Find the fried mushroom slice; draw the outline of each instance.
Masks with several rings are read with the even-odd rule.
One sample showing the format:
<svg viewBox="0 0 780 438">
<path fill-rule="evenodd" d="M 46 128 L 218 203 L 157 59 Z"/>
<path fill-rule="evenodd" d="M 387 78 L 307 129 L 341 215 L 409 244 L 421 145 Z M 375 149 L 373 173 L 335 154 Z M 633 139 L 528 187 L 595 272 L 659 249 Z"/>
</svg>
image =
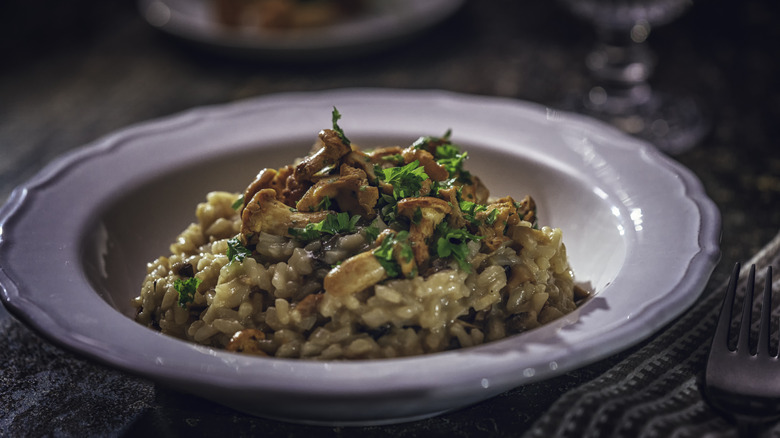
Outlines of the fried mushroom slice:
<svg viewBox="0 0 780 438">
<path fill-rule="evenodd" d="M 336 131 L 329 129 L 321 130 L 318 136 L 318 142 L 321 146 L 317 152 L 308 156 L 295 167 L 294 176 L 298 181 L 313 181 L 316 174 L 331 166 L 337 166 L 341 159 L 352 151 L 351 147 L 344 143 L 342 139 Z"/>
<path fill-rule="evenodd" d="M 392 257 L 398 265 L 401 275 L 407 279 L 413 276 L 419 271 L 412 254 L 407 254 L 403 247 L 409 248 L 407 242 L 395 240 L 399 233 L 391 229 L 385 229 L 374 242 L 375 248 L 358 254 L 347 259 L 330 271 L 323 280 L 323 287 L 326 292 L 336 296 L 343 296 L 359 292 L 376 284 L 388 278 L 389 274 L 382 265 L 375 253 L 376 247 L 380 246 L 388 239 L 392 239 Z"/>
<path fill-rule="evenodd" d="M 438 198 L 423 196 L 424 197 L 405 198 L 397 202 L 397 213 L 410 219 L 409 239 L 416 262 L 418 266 L 422 265 L 429 259 L 429 251 L 426 240 L 432 236 L 436 227 L 453 209 L 448 202 Z"/>
<path fill-rule="evenodd" d="M 256 329 L 245 329 L 235 333 L 225 348 L 229 351 L 234 352 L 264 356 L 268 356 L 268 354 L 259 347 L 260 342 L 266 339 L 265 333 Z"/>
<path fill-rule="evenodd" d="M 458 188 L 456 187 L 451 187 L 446 189 L 439 189 L 437 195 L 441 199 L 448 203 L 452 209 L 448 217 L 448 225 L 455 230 L 466 226 L 467 222 L 464 217 L 457 198 Z"/>
<path fill-rule="evenodd" d="M 401 154 L 404 149 L 399 146 L 388 146 L 375 149 L 367 154 L 370 158 L 372 163 L 384 168 L 393 166 L 399 164 L 403 157 Z"/>
<path fill-rule="evenodd" d="M 241 233 L 245 239 L 250 235 L 261 232 L 287 237 L 289 228 L 302 228 L 308 224 L 322 221 L 330 214 L 336 214 L 327 210 L 315 212 L 298 212 L 277 199 L 275 189 L 260 189 L 247 204 L 242 213 L 242 222 Z"/>
<path fill-rule="evenodd" d="M 473 202 L 479 204 L 484 204 L 488 202 L 489 196 L 489 191 L 487 188 L 477 176 L 471 175 L 471 184 L 464 184 L 461 189 L 461 197 L 463 200 Z"/>
<path fill-rule="evenodd" d="M 532 225 L 536 223 L 537 219 L 536 212 L 537 210 L 534 199 L 527 194 L 520 202 L 516 204 L 517 208 L 517 212 L 521 219 L 528 222 L 532 224 Z"/>
<path fill-rule="evenodd" d="M 319 293 L 315 293 L 306 296 L 302 299 L 295 305 L 295 309 L 296 309 L 300 312 L 301 316 L 306 317 L 317 314 L 317 309 L 325 294 Z"/>
<path fill-rule="evenodd" d="M 343 164 L 340 168 L 339 176 L 328 177 L 319 181 L 306 192 L 296 205 L 297 210 L 303 212 L 319 210 L 325 197 L 338 205 L 338 210 L 348 212 L 352 215 L 358 214 L 368 219 L 372 219 L 376 214 L 375 207 L 379 197 L 379 192 L 377 188 L 369 185 L 366 173 L 362 170 Z"/>
<path fill-rule="evenodd" d="M 345 260 L 339 265 L 332 269 L 325 277 L 323 281 L 323 286 L 326 292 L 335 296 L 344 296 L 353 294 L 372 286 L 388 277 L 387 273 L 375 256 L 372 251 L 365 251 L 349 258 Z"/>
<path fill-rule="evenodd" d="M 437 162 L 432 154 L 425 150 L 412 147 L 408 147 L 401 152 L 405 164 L 407 164 L 418 161 L 432 181 L 443 181 L 449 178 L 449 172 L 441 165 Z"/>
<path fill-rule="evenodd" d="M 270 188 L 276 191 L 278 199 L 282 199 L 282 196 L 285 189 L 287 179 L 293 170 L 293 166 L 286 166 L 277 170 L 269 168 L 265 168 L 260 171 L 253 182 L 245 189 L 244 196 L 244 209 L 256 193 L 261 190 L 266 188 Z"/>
<path fill-rule="evenodd" d="M 492 252 L 499 248 L 502 243 L 512 239 L 505 235 L 505 231 L 508 226 L 514 226 L 518 224 L 521 219 L 517 211 L 516 204 L 511 197 L 505 197 L 487 205 L 486 209 L 477 213 L 475 217 L 480 224 L 478 234 L 483 236 L 482 243 Z"/>
<path fill-rule="evenodd" d="M 373 183 L 377 181 L 377 177 L 374 169 L 375 164 L 371 156 L 359 150 L 352 146 L 352 151 L 342 158 L 342 163 L 361 170 L 366 174 L 368 180 Z"/>
</svg>

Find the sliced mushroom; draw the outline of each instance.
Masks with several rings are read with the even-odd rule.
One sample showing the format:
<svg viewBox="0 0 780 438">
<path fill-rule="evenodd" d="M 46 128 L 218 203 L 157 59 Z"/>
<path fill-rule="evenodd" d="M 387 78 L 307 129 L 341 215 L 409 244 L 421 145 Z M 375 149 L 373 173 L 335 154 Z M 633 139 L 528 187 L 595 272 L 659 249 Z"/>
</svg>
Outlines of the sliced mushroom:
<svg viewBox="0 0 780 438">
<path fill-rule="evenodd" d="M 368 154 L 374 164 L 380 165 L 380 167 L 391 167 L 401 163 L 394 160 L 397 155 L 402 161 L 403 159 L 401 154 L 404 150 L 399 146 L 389 146 L 387 147 L 377 148 Z"/>
<path fill-rule="evenodd" d="M 269 356 L 266 352 L 260 349 L 260 342 L 266 339 L 265 333 L 256 329 L 245 329 L 235 333 L 225 348 L 229 351 L 264 356 Z"/>
<path fill-rule="evenodd" d="M 536 212 L 536 206 L 534 200 L 530 196 L 526 195 L 517 205 L 517 212 L 521 219 L 528 222 L 532 224 L 536 223 L 537 219 Z"/>
<path fill-rule="evenodd" d="M 296 211 L 277 199 L 275 190 L 269 188 L 258 191 L 247 204 L 242 213 L 242 222 L 241 233 L 245 238 L 251 234 L 262 232 L 282 236 L 288 235 L 289 228 L 303 228 L 306 224 L 319 222 L 325 219 L 333 211 L 303 212 Z"/>
<path fill-rule="evenodd" d="M 306 181 L 296 178 L 293 167 L 290 166 L 291 170 L 286 175 L 285 186 L 279 199 L 287 205 L 293 207 L 305 193 L 313 184 L 311 181 L 306 180 Z"/>
<path fill-rule="evenodd" d="M 320 180 L 306 192 L 295 207 L 301 212 L 314 211 L 322 204 L 323 198 L 327 197 L 338 205 L 338 210 L 348 212 L 353 215 L 359 214 L 365 218 L 371 219 L 376 215 L 375 208 L 379 195 L 378 188 L 369 185 L 366 174 L 363 170 L 345 165 L 341 166 L 339 175 Z"/>
<path fill-rule="evenodd" d="M 438 198 L 423 196 L 425 197 L 405 198 L 397 202 L 397 208 L 398 214 L 409 218 L 411 222 L 409 233 L 409 238 L 417 265 L 422 265 L 429 259 L 429 252 L 426 240 L 432 236 L 436 227 L 453 209 L 448 202 Z"/>
<path fill-rule="evenodd" d="M 244 201 L 243 206 L 245 207 L 255 194 L 260 190 L 264 188 L 269 188 L 271 182 L 276 176 L 278 172 L 274 169 L 268 168 L 263 168 L 257 175 L 254 181 L 248 186 L 244 192 Z"/>
<path fill-rule="evenodd" d="M 388 277 L 387 273 L 375 256 L 372 251 L 368 251 L 360 253 L 345 260 L 339 265 L 332 269 L 324 278 L 323 285 L 326 292 L 336 296 L 343 296 L 353 294 L 372 286 Z"/>
<path fill-rule="evenodd" d="M 461 197 L 463 200 L 481 204 L 487 203 L 489 196 L 489 191 L 487 188 L 477 176 L 471 175 L 471 183 L 462 185 L 461 192 Z"/>
<path fill-rule="evenodd" d="M 376 175 L 374 168 L 375 164 L 371 156 L 357 149 L 353 145 L 352 151 L 344 157 L 343 156 L 342 162 L 354 168 L 361 169 L 366 175 L 368 180 L 372 182 L 378 181 Z"/>
<path fill-rule="evenodd" d="M 329 129 L 325 129 L 319 133 L 319 138 L 318 143 L 322 145 L 319 150 L 313 154 L 308 156 L 296 166 L 294 175 L 297 180 L 304 181 L 311 181 L 317 173 L 330 166 L 337 166 L 342 158 L 351 152 L 351 147 L 345 144 L 342 139 L 336 131 Z"/>
<path fill-rule="evenodd" d="M 417 148 L 409 147 L 400 152 L 404 159 L 405 164 L 407 164 L 418 161 L 425 170 L 425 172 L 432 181 L 443 181 L 449 178 L 449 172 L 435 160 L 434 156 L 430 152 Z"/>
<path fill-rule="evenodd" d="M 266 188 L 270 188 L 276 191 L 278 199 L 282 199 L 286 186 L 286 181 L 293 170 L 293 166 L 286 166 L 278 170 L 267 168 L 261 170 L 257 175 L 255 179 L 246 189 L 244 193 L 244 208 L 250 202 L 253 197 L 258 191 Z"/>
<path fill-rule="evenodd" d="M 524 264 L 517 264 L 512 266 L 509 277 L 507 282 L 507 286 L 510 290 L 519 286 L 523 283 L 534 280 L 533 274 L 529 268 Z"/>
<path fill-rule="evenodd" d="M 450 144 L 449 134 L 445 134 L 444 136 L 440 137 L 432 137 L 428 136 L 424 137 L 421 137 L 413 143 L 413 147 L 425 150 L 433 154 L 435 153 L 437 148 L 444 145 Z"/>
<path fill-rule="evenodd" d="M 295 305 L 295 309 L 297 309 L 303 317 L 307 317 L 313 315 L 317 313 L 317 308 L 322 300 L 324 295 L 321 293 L 314 293 L 306 296 L 302 299 Z"/>
<path fill-rule="evenodd" d="M 485 210 L 479 212 L 475 215 L 476 219 L 480 222 L 478 234 L 484 237 L 482 242 L 490 251 L 494 251 L 500 247 L 502 243 L 511 239 L 505 235 L 506 226 L 514 226 L 520 221 L 514 200 L 510 197 L 505 197 L 493 203 L 489 204 Z"/>
<path fill-rule="evenodd" d="M 439 189 L 437 193 L 438 197 L 446 202 L 451 206 L 452 210 L 449 214 L 448 221 L 449 226 L 454 229 L 458 229 L 463 227 L 468 223 L 464 217 L 457 198 L 458 188 L 456 187 L 451 187 L 446 189 Z"/>
</svg>

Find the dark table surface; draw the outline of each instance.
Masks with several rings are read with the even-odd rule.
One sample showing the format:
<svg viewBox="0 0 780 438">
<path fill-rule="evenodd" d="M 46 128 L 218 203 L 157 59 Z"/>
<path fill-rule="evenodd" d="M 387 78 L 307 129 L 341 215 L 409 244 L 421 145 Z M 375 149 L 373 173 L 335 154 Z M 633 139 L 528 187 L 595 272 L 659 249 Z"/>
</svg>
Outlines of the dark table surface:
<svg viewBox="0 0 780 438">
<path fill-rule="evenodd" d="M 359 59 L 301 64 L 236 60 L 204 52 L 158 33 L 142 21 L 131 1 L 74 0 L 69 2 L 10 0 L 0 5 L 0 204 L 18 186 L 59 155 L 126 126 L 195 107 L 285 91 L 302 91 L 352 87 L 376 87 L 449 90 L 463 93 L 510 97 L 558 107 L 573 93 L 584 90 L 588 81 L 583 61 L 595 38 L 590 28 L 562 11 L 555 3 L 508 0 L 471 1 L 454 17 L 407 44 Z M 0 436 L 232 435 L 236 436 L 517 436 L 529 430 L 564 394 L 595 379 L 661 335 L 607 359 L 541 383 L 521 387 L 483 403 L 427 420 L 400 425 L 360 428 L 300 426 L 246 416 L 207 401 L 175 393 L 144 380 L 84 360 L 43 341 L 0 307 Z M 722 258 L 707 288 L 723 283 L 735 261 L 747 261 L 778 233 L 780 222 L 780 63 L 778 2 L 750 0 L 697 1 L 681 19 L 653 31 L 649 41 L 659 60 L 652 82 L 656 89 L 695 97 L 708 112 L 713 128 L 695 148 L 674 158 L 696 173 L 723 215 Z"/>
</svg>

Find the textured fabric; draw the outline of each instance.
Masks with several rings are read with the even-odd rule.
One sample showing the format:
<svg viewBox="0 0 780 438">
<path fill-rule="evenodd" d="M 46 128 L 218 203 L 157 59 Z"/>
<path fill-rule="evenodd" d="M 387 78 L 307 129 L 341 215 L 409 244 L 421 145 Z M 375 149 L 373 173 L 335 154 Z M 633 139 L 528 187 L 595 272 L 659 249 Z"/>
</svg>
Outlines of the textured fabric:
<svg viewBox="0 0 780 438">
<path fill-rule="evenodd" d="M 135 378 L 92 362 L 76 359 L 70 353 L 44 341 L 12 318 L 0 319 L 0 333 L 4 334 L 0 342 L 0 437 L 53 436 L 117 436 L 142 412 L 148 408 L 154 399 L 154 385 L 141 379 Z"/>
<path fill-rule="evenodd" d="M 737 436 L 737 428 L 704 401 L 704 372 L 710 345 L 727 284 L 705 291 L 704 296 L 687 312 L 651 342 L 598 377 L 569 391 L 559 398 L 525 435 L 529 438 L 534 437 L 713 437 Z M 780 291 L 780 233 L 751 260 L 743 265 L 737 295 L 741 296 L 750 264 L 756 264 L 756 292 L 762 290 L 767 266 L 774 266 L 773 291 Z M 773 436 L 780 436 L 780 423 L 766 431 Z M 774 307 L 776 316 L 779 300 L 775 298 Z M 753 304 L 760 307 L 760 300 L 756 299 Z"/>
</svg>

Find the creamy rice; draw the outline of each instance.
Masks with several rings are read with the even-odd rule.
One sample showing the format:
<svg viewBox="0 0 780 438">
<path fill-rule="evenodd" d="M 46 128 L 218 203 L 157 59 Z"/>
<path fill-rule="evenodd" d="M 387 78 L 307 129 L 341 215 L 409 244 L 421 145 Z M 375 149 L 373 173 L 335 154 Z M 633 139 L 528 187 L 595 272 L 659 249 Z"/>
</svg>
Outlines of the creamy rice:
<svg viewBox="0 0 780 438">
<path fill-rule="evenodd" d="M 535 208 L 532 221 L 516 220 L 496 236 L 478 236 L 469 241 L 453 239 L 464 251 L 462 260 L 436 256 L 435 237 L 427 236 L 432 256 L 416 254 L 417 265 L 412 273 L 393 276 L 379 269 L 382 278 L 356 290 L 339 290 L 325 277 L 337 275 L 330 271 L 347 270 L 364 255 L 373 263 L 382 235 L 392 235 L 398 223 L 386 223 L 381 213 L 371 220 L 358 221 L 350 230 L 306 240 L 282 230 L 268 233 L 269 228 L 247 230 L 251 188 L 244 194 L 212 191 L 196 209 L 197 221 L 186 228 L 170 247 L 170 254 L 149 263 L 147 276 L 134 303 L 138 310 L 137 321 L 163 333 L 205 345 L 246 353 L 288 358 L 335 359 L 370 359 L 416 355 L 478 345 L 540 326 L 573 310 L 581 291 L 575 287 L 560 229 L 535 225 Z M 239 241 L 248 252 L 242 258 L 229 255 Z M 520 208 L 518 203 L 501 204 L 492 199 L 485 203 L 488 212 L 500 205 Z M 190 281 L 192 296 L 188 299 L 182 292 L 184 281 Z M 366 281 L 368 274 L 349 279 L 348 283 Z M 442 217 L 452 222 L 455 211 Z"/>
</svg>

